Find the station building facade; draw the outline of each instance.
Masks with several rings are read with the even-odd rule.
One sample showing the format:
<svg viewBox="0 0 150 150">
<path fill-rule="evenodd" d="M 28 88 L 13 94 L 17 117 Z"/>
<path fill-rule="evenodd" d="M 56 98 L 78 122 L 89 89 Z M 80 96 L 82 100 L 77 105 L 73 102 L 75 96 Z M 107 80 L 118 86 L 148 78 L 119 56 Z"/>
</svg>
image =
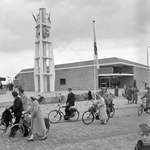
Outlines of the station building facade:
<svg viewBox="0 0 150 150">
<path fill-rule="evenodd" d="M 68 89 L 70 87 L 74 90 L 81 90 L 94 89 L 94 75 L 97 77 L 96 78 L 96 85 L 97 89 L 103 87 L 111 88 L 115 88 L 115 86 L 119 86 L 117 87 L 122 88 L 125 86 L 133 86 L 134 82 L 136 82 L 136 84 L 139 89 L 144 88 L 145 83 L 149 84 L 150 80 L 150 72 L 149 68 L 145 65 L 130 61 L 114 57 L 111 58 L 99 59 L 99 67 L 100 68 L 96 69 L 96 73 L 94 74 L 94 61 L 92 61 L 94 60 L 71 63 L 56 65 L 55 66 L 55 90 L 63 91 Z M 24 69 L 19 72 L 16 77 L 15 84 L 19 84 L 27 91 L 34 91 L 34 68 L 30 68 L 28 69 Z"/>
</svg>

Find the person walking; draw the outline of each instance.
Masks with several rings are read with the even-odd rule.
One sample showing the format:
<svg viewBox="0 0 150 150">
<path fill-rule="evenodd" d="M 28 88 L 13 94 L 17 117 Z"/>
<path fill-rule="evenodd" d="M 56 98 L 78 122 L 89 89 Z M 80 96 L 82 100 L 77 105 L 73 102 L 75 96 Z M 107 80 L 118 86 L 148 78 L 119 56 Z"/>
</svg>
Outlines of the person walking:
<svg viewBox="0 0 150 150">
<path fill-rule="evenodd" d="M 66 114 L 65 117 L 66 115 L 65 120 L 68 120 L 71 115 L 70 108 L 70 107 L 75 105 L 75 97 L 74 93 L 73 93 L 71 88 L 68 88 L 68 90 L 69 94 L 68 94 L 66 103 L 65 114 Z"/>
<path fill-rule="evenodd" d="M 102 122 L 100 123 L 104 125 L 108 124 L 107 123 L 106 121 L 108 117 L 107 112 L 106 104 L 104 98 L 99 95 L 99 99 L 97 103 L 96 101 L 98 112 L 99 110 L 99 117 Z"/>
<path fill-rule="evenodd" d="M 115 96 L 119 96 L 118 92 L 119 94 L 119 89 L 116 85 L 115 89 L 114 94 L 115 92 Z"/>
<path fill-rule="evenodd" d="M 133 87 L 132 91 L 133 89 L 133 105 L 134 103 L 137 104 L 138 99 L 138 94 L 139 90 L 136 86 L 134 87 Z"/>
<path fill-rule="evenodd" d="M 127 91 L 127 95 L 128 105 L 129 103 L 132 104 L 132 100 L 133 92 L 131 87 L 130 85 Z"/>
<path fill-rule="evenodd" d="M 29 106 L 28 99 L 28 98 L 25 94 L 23 89 L 22 88 L 18 88 L 20 97 L 22 101 L 23 109 L 24 111 L 28 110 L 28 104 Z M 24 137 L 28 136 L 29 135 L 28 130 L 26 125 L 24 125 L 25 130 Z M 26 115 L 25 118 L 25 120 L 28 120 L 29 119 L 29 115 Z"/>
<path fill-rule="evenodd" d="M 36 98 L 37 97 L 32 96 L 30 97 L 31 99 L 31 104 L 30 109 L 29 109 L 25 111 L 23 111 L 23 114 L 31 113 L 31 131 L 32 133 L 29 139 L 28 140 L 28 141 L 32 141 L 34 140 L 34 136 L 35 134 L 39 134 L 39 135 L 43 134 L 43 138 L 42 136 L 41 140 L 45 140 L 47 137 L 46 133 L 46 129 L 44 121 L 44 118 L 39 104 Z"/>
<path fill-rule="evenodd" d="M 88 93 L 88 98 L 87 105 L 90 100 L 93 102 L 93 100 L 92 93 L 89 89 L 87 95 Z"/>
<path fill-rule="evenodd" d="M 28 98 L 24 92 L 24 90 L 23 89 L 19 89 L 19 94 L 22 101 L 23 107 L 24 112 L 25 111 L 28 110 L 28 105 L 29 101 L 28 103 Z"/>
<path fill-rule="evenodd" d="M 21 99 L 18 97 L 18 94 L 15 90 L 14 92 L 13 90 L 12 95 L 14 99 L 13 105 L 10 107 L 9 108 L 10 111 L 14 113 L 15 119 L 15 120 L 14 124 L 19 123 L 20 119 L 22 115 L 23 107 Z M 11 131 L 10 135 L 8 136 L 13 137 L 14 136 L 16 128 L 15 130 L 14 127 Z"/>
</svg>

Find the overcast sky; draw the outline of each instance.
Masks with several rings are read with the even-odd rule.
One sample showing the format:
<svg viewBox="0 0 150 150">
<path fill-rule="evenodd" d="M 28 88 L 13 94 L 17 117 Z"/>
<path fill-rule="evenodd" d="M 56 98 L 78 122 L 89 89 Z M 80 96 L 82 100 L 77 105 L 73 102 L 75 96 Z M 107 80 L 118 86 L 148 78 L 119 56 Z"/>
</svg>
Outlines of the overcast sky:
<svg viewBox="0 0 150 150">
<path fill-rule="evenodd" d="M 94 55 L 93 44 L 93 20 L 95 20 L 96 39 L 98 50 L 98 58 L 117 57 L 125 59 L 144 64 L 146 65 L 147 61 L 147 48 L 150 44 L 150 0 L 0 0 L 0 76 L 6 77 L 7 76 L 13 76 L 23 69 L 34 67 L 35 31 L 35 22 L 32 16 L 32 12 L 36 16 L 39 12 L 39 8 L 46 8 L 46 12 L 51 14 L 51 20 L 52 24 L 51 33 L 51 39 L 53 44 L 54 58 L 55 64 L 60 64 L 88 60 L 92 60 Z"/>
</svg>

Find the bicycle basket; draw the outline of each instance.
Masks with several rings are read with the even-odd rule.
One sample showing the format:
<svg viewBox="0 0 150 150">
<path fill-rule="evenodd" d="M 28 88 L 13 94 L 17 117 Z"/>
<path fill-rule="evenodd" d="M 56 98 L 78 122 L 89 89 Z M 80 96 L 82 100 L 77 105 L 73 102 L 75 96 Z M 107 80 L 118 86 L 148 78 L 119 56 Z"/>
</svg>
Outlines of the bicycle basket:
<svg viewBox="0 0 150 150">
<path fill-rule="evenodd" d="M 90 112 L 96 112 L 96 110 L 97 106 L 93 105 L 95 106 L 91 106 L 88 110 Z"/>
</svg>

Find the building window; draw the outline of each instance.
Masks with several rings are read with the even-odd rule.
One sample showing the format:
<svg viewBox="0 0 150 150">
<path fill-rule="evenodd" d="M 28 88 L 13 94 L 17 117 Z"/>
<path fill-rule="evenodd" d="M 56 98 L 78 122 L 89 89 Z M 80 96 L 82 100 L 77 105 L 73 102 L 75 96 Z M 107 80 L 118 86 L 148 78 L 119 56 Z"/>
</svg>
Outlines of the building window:
<svg viewBox="0 0 150 150">
<path fill-rule="evenodd" d="M 60 85 L 66 85 L 66 79 L 60 79 Z"/>
</svg>

